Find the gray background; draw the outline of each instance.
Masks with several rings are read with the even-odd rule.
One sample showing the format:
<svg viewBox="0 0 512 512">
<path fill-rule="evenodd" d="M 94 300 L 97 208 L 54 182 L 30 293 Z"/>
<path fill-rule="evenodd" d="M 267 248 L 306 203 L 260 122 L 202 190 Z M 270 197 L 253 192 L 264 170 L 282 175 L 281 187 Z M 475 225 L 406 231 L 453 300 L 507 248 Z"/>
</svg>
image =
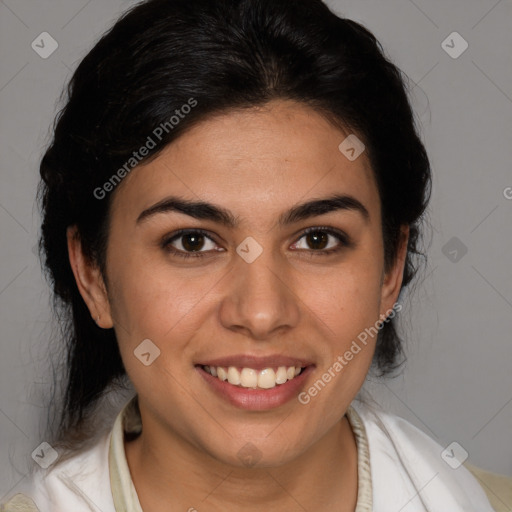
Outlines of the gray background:
<svg viewBox="0 0 512 512">
<path fill-rule="evenodd" d="M 402 375 L 391 381 L 369 382 L 367 387 L 381 403 L 424 430 L 444 447 L 456 440 L 469 454 L 469 462 L 489 470 L 512 475 L 512 273 L 510 253 L 512 246 L 512 87 L 512 1 L 464 0 L 450 1 L 375 0 L 331 1 L 334 11 L 367 25 L 382 43 L 388 55 L 411 79 L 411 97 L 434 171 L 434 186 L 431 207 L 432 241 L 424 280 L 410 296 L 403 297 L 402 325 L 406 332 L 409 361 Z M 119 13 L 135 2 L 118 0 L 0 0 L 0 119 L 1 143 L 0 192 L 0 324 L 2 328 L 0 370 L 0 499 L 22 480 L 32 451 L 40 444 L 52 378 L 49 356 L 57 336 L 49 305 L 49 297 L 35 251 L 40 220 L 34 203 L 40 156 L 49 139 L 49 130 L 63 86 L 80 60 Z M 49 32 L 59 45 L 54 54 L 43 60 L 30 45 L 43 32 Z M 469 48 L 457 58 L 450 57 L 441 44 L 455 30 L 467 41 Z M 459 41 L 447 39 L 454 52 L 461 48 Z M 461 247 L 468 251 L 461 259 Z"/>
</svg>

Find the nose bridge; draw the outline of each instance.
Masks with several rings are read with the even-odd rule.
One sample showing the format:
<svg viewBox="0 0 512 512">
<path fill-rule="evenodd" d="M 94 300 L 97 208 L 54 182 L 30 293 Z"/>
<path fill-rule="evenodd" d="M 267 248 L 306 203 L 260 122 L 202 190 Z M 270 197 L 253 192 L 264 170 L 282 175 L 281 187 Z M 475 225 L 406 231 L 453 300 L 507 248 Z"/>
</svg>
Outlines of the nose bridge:
<svg viewBox="0 0 512 512">
<path fill-rule="evenodd" d="M 262 339 L 267 337 L 279 328 L 292 327 L 297 323 L 299 316 L 296 298 L 291 287 L 291 283 L 287 283 L 288 272 L 285 267 L 286 263 L 280 260 L 271 249 L 264 248 L 254 240 L 246 240 L 237 247 L 238 258 L 235 262 L 229 294 L 225 297 L 221 311 L 221 320 L 226 328 L 242 328 L 255 338 Z"/>
</svg>

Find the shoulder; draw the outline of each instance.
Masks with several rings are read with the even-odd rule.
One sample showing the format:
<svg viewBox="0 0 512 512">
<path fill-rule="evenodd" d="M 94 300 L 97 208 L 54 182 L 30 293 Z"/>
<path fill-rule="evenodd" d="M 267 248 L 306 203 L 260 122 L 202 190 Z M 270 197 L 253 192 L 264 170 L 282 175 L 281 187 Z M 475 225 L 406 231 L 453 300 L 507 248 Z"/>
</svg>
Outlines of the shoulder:
<svg viewBox="0 0 512 512">
<path fill-rule="evenodd" d="M 485 491 L 491 504 L 496 512 L 510 512 L 512 509 L 512 477 L 489 472 L 469 464 L 465 464 L 466 468 L 473 474 Z"/>
<path fill-rule="evenodd" d="M 2 505 L 0 503 L 0 512 L 39 512 L 39 510 L 31 498 L 21 493 L 17 493 L 6 503 Z"/>
<path fill-rule="evenodd" d="M 463 465 L 464 453 L 458 453 L 443 447 L 422 431 L 406 420 L 363 401 L 355 400 L 352 405 L 360 417 L 365 428 L 369 447 L 374 503 L 386 503 L 390 507 L 396 507 L 404 512 L 411 510 L 436 510 L 494 512 L 483 489 L 475 477 Z"/>
<path fill-rule="evenodd" d="M 16 489 L 16 494 L 0 508 L 1 512 L 67 512 L 71 510 L 76 512 L 96 510 L 100 509 L 104 512 L 115 512 L 111 491 L 108 458 L 111 433 L 107 433 L 95 442 L 92 446 L 61 461 L 46 469 L 38 467 L 24 479 L 23 483 Z"/>
</svg>

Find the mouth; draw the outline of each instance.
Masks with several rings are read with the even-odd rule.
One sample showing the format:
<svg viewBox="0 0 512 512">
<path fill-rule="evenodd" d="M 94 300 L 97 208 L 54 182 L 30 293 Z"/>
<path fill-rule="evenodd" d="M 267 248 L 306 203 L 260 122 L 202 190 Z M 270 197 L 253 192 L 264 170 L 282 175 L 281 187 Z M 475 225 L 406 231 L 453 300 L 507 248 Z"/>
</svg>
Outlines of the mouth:
<svg viewBox="0 0 512 512">
<path fill-rule="evenodd" d="M 209 361 L 205 361 L 194 366 L 209 389 L 219 397 L 238 408 L 249 410 L 262 411 L 281 406 L 295 398 L 304 386 L 309 375 L 313 372 L 315 365 L 309 361 L 279 356 L 266 358 L 247 356 L 239 356 Z"/>
<path fill-rule="evenodd" d="M 220 366 L 200 365 L 202 370 L 221 381 L 226 381 L 231 385 L 249 389 L 270 389 L 284 384 L 292 380 L 301 374 L 305 367 L 301 366 L 282 366 L 271 368 L 266 368 L 259 370 L 248 367 L 238 367 L 232 366 L 226 367 Z"/>
</svg>

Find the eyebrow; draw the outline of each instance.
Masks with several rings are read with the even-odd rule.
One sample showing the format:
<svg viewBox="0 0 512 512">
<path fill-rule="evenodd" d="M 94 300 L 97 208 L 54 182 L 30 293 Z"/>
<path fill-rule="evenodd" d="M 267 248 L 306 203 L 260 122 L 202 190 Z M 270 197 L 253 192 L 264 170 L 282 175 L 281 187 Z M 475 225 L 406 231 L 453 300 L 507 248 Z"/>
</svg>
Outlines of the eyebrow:
<svg viewBox="0 0 512 512">
<path fill-rule="evenodd" d="M 240 221 L 229 210 L 211 203 L 185 199 L 174 196 L 170 196 L 157 203 L 141 212 L 136 222 L 139 223 L 155 215 L 170 212 L 179 212 L 200 220 L 209 220 L 231 228 L 239 227 Z M 358 212 L 367 224 L 371 218 L 368 210 L 359 200 L 352 196 L 343 194 L 338 194 L 325 198 L 312 200 L 295 206 L 280 216 L 278 220 L 278 225 L 285 226 L 316 216 L 340 210 Z"/>
</svg>

